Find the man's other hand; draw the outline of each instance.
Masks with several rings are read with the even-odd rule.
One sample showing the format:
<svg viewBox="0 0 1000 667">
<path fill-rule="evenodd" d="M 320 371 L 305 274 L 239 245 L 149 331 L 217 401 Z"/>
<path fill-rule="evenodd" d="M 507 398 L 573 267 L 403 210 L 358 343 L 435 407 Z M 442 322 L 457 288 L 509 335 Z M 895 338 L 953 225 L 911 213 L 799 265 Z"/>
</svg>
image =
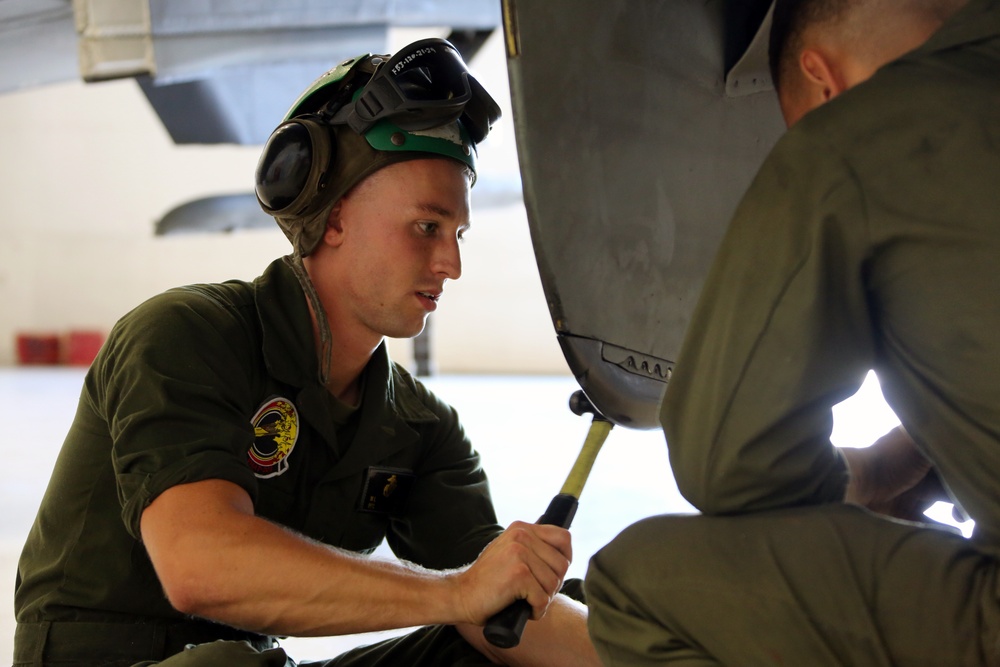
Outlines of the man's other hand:
<svg viewBox="0 0 1000 667">
<path fill-rule="evenodd" d="M 860 505 L 880 514 L 911 521 L 928 521 L 922 513 L 936 501 L 951 502 L 932 464 L 920 451 L 902 426 L 898 426 L 867 448 L 841 448 L 849 468 L 850 478 L 844 500 L 849 503 Z"/>
</svg>

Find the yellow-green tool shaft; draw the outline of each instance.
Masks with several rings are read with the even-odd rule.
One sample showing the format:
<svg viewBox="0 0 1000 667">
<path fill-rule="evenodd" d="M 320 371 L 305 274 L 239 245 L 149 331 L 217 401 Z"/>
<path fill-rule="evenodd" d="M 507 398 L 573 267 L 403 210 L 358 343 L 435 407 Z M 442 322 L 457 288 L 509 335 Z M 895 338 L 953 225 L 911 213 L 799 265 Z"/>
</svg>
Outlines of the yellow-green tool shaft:
<svg viewBox="0 0 1000 667">
<path fill-rule="evenodd" d="M 576 512 L 580 495 L 598 454 L 612 427 L 612 423 L 596 416 L 592 422 L 583 446 L 559 494 L 553 498 L 545 512 L 537 523 L 560 526 L 568 529 Z M 512 603 L 489 619 L 484 628 L 484 635 L 490 643 L 501 648 L 511 648 L 518 645 L 524 628 L 531 613 L 531 608 L 523 598 Z"/>
<path fill-rule="evenodd" d="M 560 492 L 562 494 L 572 496 L 579 499 L 599 452 L 613 426 L 611 422 L 600 419 L 593 419 L 583 446 Z"/>
</svg>

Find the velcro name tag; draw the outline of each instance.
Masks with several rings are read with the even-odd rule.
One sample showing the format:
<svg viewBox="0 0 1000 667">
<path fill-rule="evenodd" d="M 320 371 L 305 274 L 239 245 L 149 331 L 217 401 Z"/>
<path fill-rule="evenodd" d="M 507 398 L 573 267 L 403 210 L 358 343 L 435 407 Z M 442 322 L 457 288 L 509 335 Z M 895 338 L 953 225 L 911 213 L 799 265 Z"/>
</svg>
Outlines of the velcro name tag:
<svg viewBox="0 0 1000 667">
<path fill-rule="evenodd" d="M 359 506 L 359 511 L 389 514 L 397 514 L 401 512 L 409 495 L 415 476 L 412 471 L 401 469 L 377 467 L 368 467 L 362 490 Z"/>
</svg>

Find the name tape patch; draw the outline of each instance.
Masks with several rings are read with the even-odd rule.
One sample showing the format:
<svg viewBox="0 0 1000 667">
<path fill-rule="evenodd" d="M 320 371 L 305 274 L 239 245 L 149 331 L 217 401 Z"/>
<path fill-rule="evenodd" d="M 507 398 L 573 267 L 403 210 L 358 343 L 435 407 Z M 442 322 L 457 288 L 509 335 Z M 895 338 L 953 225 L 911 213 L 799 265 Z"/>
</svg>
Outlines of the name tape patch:
<svg viewBox="0 0 1000 667">
<path fill-rule="evenodd" d="M 415 476 L 412 471 L 402 469 L 379 467 L 372 466 L 367 469 L 359 505 L 359 511 L 393 514 L 401 512 L 409 495 Z"/>
</svg>

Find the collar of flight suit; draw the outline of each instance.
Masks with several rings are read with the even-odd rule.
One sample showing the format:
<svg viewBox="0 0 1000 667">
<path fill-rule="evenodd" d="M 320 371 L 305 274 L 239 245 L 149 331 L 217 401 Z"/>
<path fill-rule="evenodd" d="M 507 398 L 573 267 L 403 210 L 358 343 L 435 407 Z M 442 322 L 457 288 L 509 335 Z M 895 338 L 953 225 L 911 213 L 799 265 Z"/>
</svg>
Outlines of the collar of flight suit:
<svg viewBox="0 0 1000 667">
<path fill-rule="evenodd" d="M 262 334 L 262 350 L 269 374 L 280 382 L 307 390 L 314 388 L 326 391 L 319 383 L 319 365 L 311 318 L 304 293 L 288 263 L 289 256 L 273 261 L 260 277 L 254 281 L 254 296 Z M 384 340 L 375 351 L 365 370 L 366 378 L 364 393 L 367 415 L 379 405 L 384 405 L 391 414 L 409 423 L 424 423 L 438 421 L 438 417 L 429 410 L 398 373 L 389 358 Z M 333 350 L 335 364 L 337 351 Z"/>
<path fill-rule="evenodd" d="M 1000 0 L 970 0 L 970 2 L 947 21 L 920 47 L 915 50 L 915 54 L 931 53 L 985 40 L 993 39 L 1000 36 Z"/>
</svg>

